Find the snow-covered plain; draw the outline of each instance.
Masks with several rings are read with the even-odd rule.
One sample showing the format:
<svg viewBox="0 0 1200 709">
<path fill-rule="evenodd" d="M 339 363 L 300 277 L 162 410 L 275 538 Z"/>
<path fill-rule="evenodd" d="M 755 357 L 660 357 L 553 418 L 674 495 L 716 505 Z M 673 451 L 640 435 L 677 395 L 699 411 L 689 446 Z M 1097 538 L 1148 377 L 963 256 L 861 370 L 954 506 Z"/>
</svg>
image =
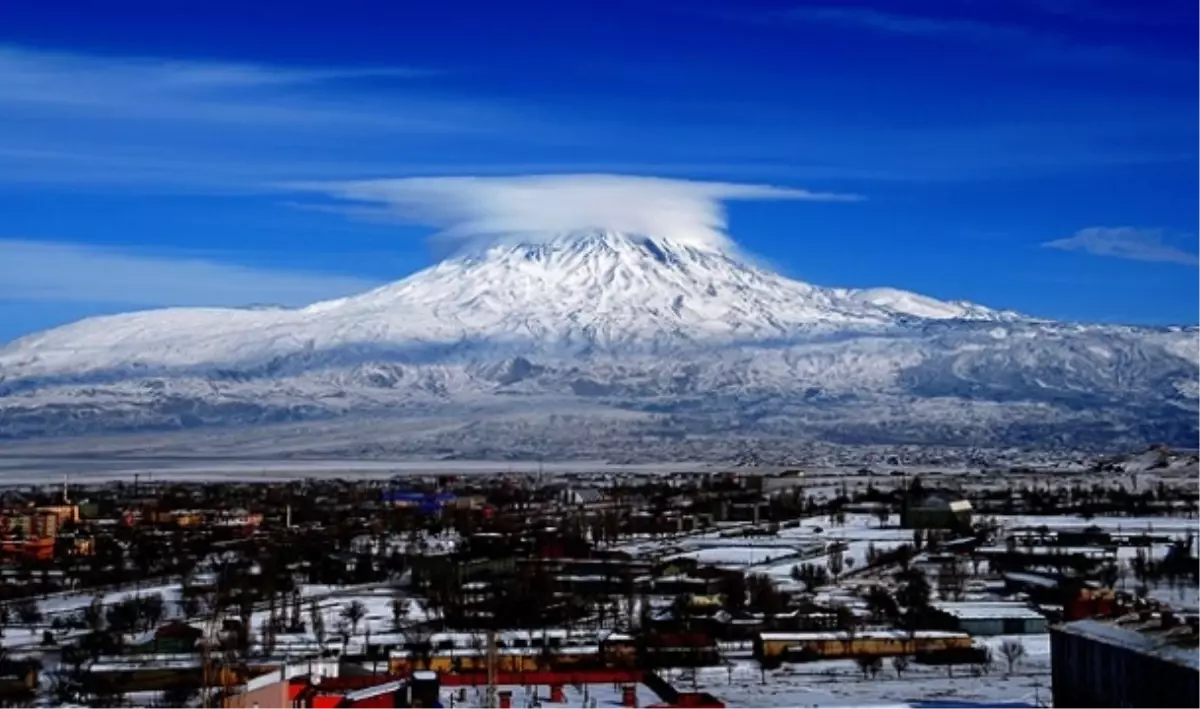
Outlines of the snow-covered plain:
<svg viewBox="0 0 1200 709">
<path fill-rule="evenodd" d="M 952 699 L 985 704 L 989 702 L 1023 702 L 1033 705 L 1037 699 L 1044 705 L 1049 702 L 1050 688 L 1048 636 L 1012 636 L 1025 645 L 1028 653 L 1010 676 L 1002 663 L 983 676 L 974 677 L 966 666 L 954 668 L 952 677 L 946 668 L 912 664 L 899 678 L 887 661 L 876 679 L 866 679 L 854 661 L 825 661 L 786 666 L 766 673 L 766 683 L 756 663 L 747 661 L 734 664 L 731 681 L 729 668 L 703 668 L 698 672 L 696 686 L 717 696 L 730 707 L 867 707 L 902 706 L 919 701 Z M 691 670 L 675 670 L 671 682 L 681 689 L 691 689 Z"/>
</svg>

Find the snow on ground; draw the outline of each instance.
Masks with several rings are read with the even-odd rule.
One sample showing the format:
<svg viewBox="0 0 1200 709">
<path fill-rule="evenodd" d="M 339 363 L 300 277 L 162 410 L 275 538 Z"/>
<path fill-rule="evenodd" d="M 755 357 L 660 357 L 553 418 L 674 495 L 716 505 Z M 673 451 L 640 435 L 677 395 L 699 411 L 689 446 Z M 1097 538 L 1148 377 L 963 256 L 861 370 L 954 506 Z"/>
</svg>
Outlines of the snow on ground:
<svg viewBox="0 0 1200 709">
<path fill-rule="evenodd" d="M 788 548 L 768 547 L 740 546 L 731 545 L 686 552 L 666 558 L 670 560 L 685 558 L 693 559 L 702 564 L 721 566 L 745 567 L 768 563 L 774 559 L 785 558 L 792 558 L 796 557 L 796 551 Z"/>
<path fill-rule="evenodd" d="M 393 589 L 384 587 L 370 590 L 350 591 L 319 599 L 317 604 L 325 629 L 327 647 L 341 647 L 342 643 L 337 631 L 340 624 L 349 623 L 344 614 L 346 609 L 356 601 L 364 606 L 365 612 L 348 644 L 351 650 L 360 649 L 369 634 L 373 640 L 380 640 L 393 633 L 392 602 L 399 598 L 406 608 L 405 625 L 426 621 L 433 618 L 424 604 L 417 598 L 401 595 Z M 306 601 L 301 608 L 301 618 L 305 624 L 305 632 L 299 633 L 278 634 L 276 644 L 279 650 L 301 652 L 314 648 L 317 640 L 310 622 L 310 601 Z M 256 640 L 261 639 L 261 630 L 269 620 L 270 614 L 268 610 L 260 610 L 253 614 L 251 624 L 257 635 Z M 282 602 L 277 612 L 282 613 Z"/>
<path fill-rule="evenodd" d="M 498 692 L 507 691 L 512 692 L 512 707 L 530 707 L 535 699 L 543 707 L 591 707 L 594 700 L 596 707 L 622 707 L 622 695 L 620 687 L 609 684 L 594 684 L 586 686 L 586 692 L 569 685 L 563 687 L 565 701 L 561 703 L 551 702 L 549 688 L 545 686 L 530 687 L 503 685 L 497 687 Z M 464 708 L 486 706 L 484 688 L 480 687 L 467 687 L 462 695 L 459 688 L 443 687 L 441 691 L 442 706 Z M 637 689 L 638 706 L 644 707 L 659 703 L 662 701 L 654 692 L 644 685 L 638 684 Z"/>
<path fill-rule="evenodd" d="M 167 608 L 166 615 L 170 616 L 172 610 L 177 607 L 181 589 L 181 584 L 154 585 L 153 586 L 133 587 L 118 591 L 104 592 L 90 592 L 86 591 L 43 599 L 38 602 L 38 606 L 44 615 L 66 614 L 81 611 L 89 607 L 95 598 L 100 597 L 105 606 L 115 605 L 131 598 L 142 597 L 161 596 Z"/>
<path fill-rule="evenodd" d="M 14 627 L 10 625 L 3 628 L 0 637 L 0 647 L 7 648 L 14 648 L 35 645 L 41 641 L 41 630 L 33 630 L 23 627 Z"/>
<path fill-rule="evenodd" d="M 825 516 L 807 518 L 792 526 L 781 528 L 777 535 L 762 537 L 720 536 L 726 529 L 662 538 L 641 539 L 617 546 L 620 550 L 636 555 L 670 554 L 667 559 L 691 558 L 703 563 L 728 566 L 749 567 L 748 573 L 767 573 L 772 576 L 787 575 L 793 565 L 800 563 L 825 564 L 825 547 L 832 542 L 842 542 L 847 546 L 842 558 L 851 560 L 848 571 L 866 565 L 867 550 L 873 546 L 880 552 L 895 548 L 912 540 L 912 531 L 898 528 L 898 516 L 894 515 L 882 524 L 875 515 L 851 514 L 846 516 L 845 524 L 835 525 Z M 780 561 L 774 566 L 769 565 L 773 561 Z"/>
<path fill-rule="evenodd" d="M 731 707 L 805 707 L 904 706 L 910 702 L 921 700 L 955 699 L 979 702 L 1048 702 L 1050 684 L 1047 636 L 1030 636 L 1031 652 L 1042 643 L 1046 650 L 1045 657 L 1032 655 L 1018 665 L 1012 675 L 1006 674 L 1002 661 L 984 677 L 975 677 L 963 666 L 954 667 L 952 678 L 946 668 L 913 664 L 899 678 L 888 661 L 875 679 L 865 679 L 855 662 L 840 660 L 788 665 L 763 676 L 757 664 L 749 661 L 738 662 L 730 668 L 717 667 L 700 669 L 693 684 L 692 670 L 675 670 L 667 680 L 683 692 L 694 687 L 714 695 Z"/>
<path fill-rule="evenodd" d="M 1074 516 L 987 515 L 1006 527 L 1028 527 L 1035 528 L 1044 526 L 1051 530 L 1061 530 L 1081 531 L 1092 526 L 1110 532 L 1163 534 L 1171 536 L 1185 536 L 1189 531 L 1195 536 L 1200 529 L 1200 520 L 1194 518 L 1153 516 L 1143 517 L 1100 516 L 1089 518 Z"/>
<path fill-rule="evenodd" d="M 1200 589 L 1191 584 L 1191 580 L 1184 580 L 1173 585 L 1165 581 L 1160 582 L 1152 581 L 1147 582 L 1148 597 L 1183 611 L 1200 612 Z M 1134 594 L 1140 583 L 1131 576 L 1119 579 L 1115 588 Z"/>
<path fill-rule="evenodd" d="M 679 691 L 706 691 L 732 707 L 905 707 L 921 701 L 946 700 L 987 703 L 1048 703 L 1050 695 L 1048 636 L 1021 638 L 1030 654 L 1008 675 L 1002 661 L 984 677 L 973 677 L 968 668 L 961 666 L 954 668 L 952 677 L 946 668 L 912 664 L 899 678 L 888 661 L 875 679 L 866 679 L 853 661 L 826 661 L 787 666 L 764 674 L 753 661 L 739 661 L 727 667 L 665 670 L 659 673 Z M 513 707 L 530 707 L 534 698 L 543 706 L 585 707 L 594 699 L 597 707 L 621 707 L 620 689 L 611 685 L 590 685 L 586 701 L 584 693 L 571 686 L 563 687 L 566 701 L 560 704 L 549 702 L 549 687 L 500 687 L 512 692 Z M 442 688 L 443 706 L 483 707 L 483 688 L 467 688 L 464 701 L 456 688 Z M 643 685 L 638 686 L 638 706 L 646 706 L 662 701 Z"/>
<path fill-rule="evenodd" d="M 1184 539 L 1191 535 L 1193 553 L 1197 552 L 1197 542 L 1200 538 L 1200 520 L 1191 518 L 1169 517 L 1096 517 L 1089 519 L 1073 516 L 1001 516 L 995 519 L 1007 528 L 1044 526 L 1050 530 L 1065 530 L 1080 531 L 1092 526 L 1110 532 L 1158 535 L 1166 536 L 1172 539 Z M 1184 610 L 1195 610 L 1200 608 L 1200 590 L 1187 581 L 1173 585 L 1167 582 L 1149 581 L 1147 585 L 1149 597 Z M 1147 548 L 1127 546 L 1116 548 L 1116 558 L 1126 568 L 1140 551 L 1146 551 L 1150 559 L 1162 559 L 1170 545 L 1156 544 Z M 1140 584 L 1129 572 L 1117 581 L 1116 588 L 1133 594 Z"/>
</svg>

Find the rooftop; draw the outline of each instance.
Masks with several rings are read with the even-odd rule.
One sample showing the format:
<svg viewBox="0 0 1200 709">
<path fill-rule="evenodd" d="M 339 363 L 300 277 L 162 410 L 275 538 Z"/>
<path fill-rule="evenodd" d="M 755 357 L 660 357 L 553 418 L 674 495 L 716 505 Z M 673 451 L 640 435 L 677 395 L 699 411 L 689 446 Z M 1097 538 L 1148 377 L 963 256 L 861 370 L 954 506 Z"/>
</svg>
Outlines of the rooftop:
<svg viewBox="0 0 1200 709">
<path fill-rule="evenodd" d="M 1099 642 L 1124 648 L 1142 654 L 1157 657 L 1169 662 L 1200 671 L 1200 652 L 1195 631 L 1185 624 L 1167 628 L 1160 620 L 1144 621 L 1121 620 L 1109 621 L 1086 619 L 1062 624 L 1054 629 L 1060 632 L 1086 638 Z"/>
<path fill-rule="evenodd" d="M 935 602 L 930 605 L 939 611 L 960 619 L 1016 619 L 1029 620 L 1044 619 L 1043 615 L 1022 604 L 1016 603 L 994 602 Z"/>
</svg>

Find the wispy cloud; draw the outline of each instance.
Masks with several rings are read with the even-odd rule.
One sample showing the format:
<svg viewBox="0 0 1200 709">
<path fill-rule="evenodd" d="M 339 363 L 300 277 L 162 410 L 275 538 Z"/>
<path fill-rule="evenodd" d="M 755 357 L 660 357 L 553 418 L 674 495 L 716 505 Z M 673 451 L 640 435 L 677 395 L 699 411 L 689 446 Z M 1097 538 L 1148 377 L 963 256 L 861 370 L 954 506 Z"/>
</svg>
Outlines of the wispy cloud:
<svg viewBox="0 0 1200 709">
<path fill-rule="evenodd" d="M 1194 69 L 1194 58 L 1173 58 L 1112 43 L 1099 44 L 1077 40 L 1036 23 L 1023 23 L 972 14 L 973 7 L 944 8 L 937 14 L 913 10 L 898 11 L 894 2 L 879 7 L 864 5 L 823 5 L 794 7 L 774 14 L 777 18 L 798 22 L 819 23 L 862 29 L 879 33 L 973 44 L 985 46 L 991 51 L 1002 50 L 1010 61 L 1014 58 L 1032 62 L 1092 66 L 1121 66 L 1153 64 L 1157 66 Z M 1102 9 L 1090 8 L 1091 14 L 1100 13 Z"/>
<path fill-rule="evenodd" d="M 88 304 L 107 303 L 144 307 L 173 306 L 244 306 L 256 304 L 299 306 L 320 300 L 359 293 L 378 284 L 359 278 L 329 274 L 257 268 L 203 259 L 140 254 L 136 252 L 67 243 L 14 239 L 0 239 L 0 300 L 75 302 Z"/>
<path fill-rule="evenodd" d="M 790 19 L 861 27 L 887 33 L 921 36 L 953 35 L 969 39 L 1026 39 L 1031 33 L 1022 27 L 991 23 L 968 18 L 903 14 L 866 7 L 827 6 L 789 8 L 785 13 Z"/>
<path fill-rule="evenodd" d="M 379 66 L 319 68 L 270 66 L 248 63 L 184 60 L 147 57 L 112 56 L 36 50 L 12 45 L 0 45 L 0 95 L 35 100 L 58 100 L 64 97 L 52 97 L 36 83 L 72 81 L 81 89 L 119 90 L 133 86 L 181 93 L 247 87 L 313 83 L 373 77 L 411 78 L 428 76 L 437 73 L 426 68 Z M 81 73 L 87 76 L 88 82 L 79 81 Z"/>
<path fill-rule="evenodd" d="M 861 196 L 763 185 L 695 181 L 622 175 L 576 174 L 509 177 L 463 177 L 423 178 L 299 184 L 291 187 L 323 192 L 336 198 L 375 206 L 364 211 L 360 203 L 350 207 L 349 215 L 379 218 L 381 206 L 400 220 L 442 228 L 436 239 L 451 246 L 473 248 L 518 238 L 550 236 L 578 230 L 605 229 L 670 239 L 702 248 L 731 249 L 735 247 L 725 232 L 724 200 L 859 201 Z"/>
<path fill-rule="evenodd" d="M 440 73 L 417 67 L 294 67 L 268 64 L 134 57 L 49 51 L 0 44 L 0 114 L 6 118 L 0 137 L 0 179 L 79 183 L 81 172 L 100 182 L 131 178 L 147 182 L 195 182 L 212 174 L 245 184 L 251 172 L 274 171 L 279 175 L 305 163 L 359 163 L 364 156 L 426 154 L 444 140 L 488 141 L 539 125 L 526 109 L 498 100 L 440 94 L 433 84 Z"/>
<path fill-rule="evenodd" d="M 1157 26 L 1186 23 L 1195 24 L 1196 5 L 1188 0 L 1167 0 L 1148 7 L 1122 0 L 1017 0 L 1017 5 L 1043 14 L 1065 18 L 1084 19 L 1111 24 L 1128 26 L 1132 25 Z"/>
<path fill-rule="evenodd" d="M 603 92 L 581 98 L 472 93 L 440 82 L 445 75 L 418 67 L 292 67 L 269 64 L 83 54 L 0 45 L 0 182 L 76 189 L 219 193 L 260 192 L 264 184 L 297 179 L 341 180 L 403 175 L 496 174 L 611 172 L 735 180 L 952 180 L 1195 160 L 1190 152 L 1177 150 L 1173 136 L 1190 130 L 1187 115 L 1163 129 L 1159 124 L 1176 117 L 1177 108 L 1145 97 L 1114 107 L 1111 97 L 1086 101 L 1064 98 L 1070 107 L 1041 109 L 1050 116 L 989 110 L 985 123 L 955 125 L 893 122 L 886 111 L 874 125 L 818 117 L 806 106 L 773 96 L 737 109 L 707 98 L 682 121 L 671 116 L 678 108 L 667 87 L 663 101 L 673 106 L 661 116 L 641 115 L 622 98 L 610 101 Z M 877 12 L 858 19 L 925 35 L 949 30 L 931 18 L 900 20 Z M 970 21 L 957 29 L 984 34 L 996 29 Z M 1046 125 L 1069 114 L 1068 125 Z M 849 11 L 833 7 L 827 20 Z"/>
<path fill-rule="evenodd" d="M 407 67 L 309 68 L 240 63 L 206 62 L 54 52 L 0 45 L 0 105 L 11 109 L 52 108 L 112 116 L 132 116 L 140 119 L 168 117 L 187 121 L 248 120 L 257 123 L 285 120 L 296 121 L 366 119 L 371 115 L 339 107 L 320 107 L 288 92 L 288 88 L 316 84 L 332 85 L 356 79 L 412 79 L 432 74 L 427 70 Z"/>
<path fill-rule="evenodd" d="M 1172 263 L 1193 266 L 1200 264 L 1200 258 L 1196 253 L 1190 252 L 1166 242 L 1164 230 L 1130 227 L 1091 227 L 1080 230 L 1072 236 L 1043 243 L 1042 247 L 1138 261 Z"/>
</svg>

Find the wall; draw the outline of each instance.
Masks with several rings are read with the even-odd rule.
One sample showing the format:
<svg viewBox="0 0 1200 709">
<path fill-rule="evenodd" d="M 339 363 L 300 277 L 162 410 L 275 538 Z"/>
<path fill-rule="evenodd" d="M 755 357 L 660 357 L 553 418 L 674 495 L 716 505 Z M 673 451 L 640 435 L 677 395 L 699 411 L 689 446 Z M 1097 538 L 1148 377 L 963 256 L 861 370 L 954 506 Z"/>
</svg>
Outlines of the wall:
<svg viewBox="0 0 1200 709">
<path fill-rule="evenodd" d="M 1200 672 L 1118 646 L 1105 644 L 1089 638 L 1051 629 L 1052 688 L 1054 707 L 1200 707 Z"/>
<path fill-rule="evenodd" d="M 962 618 L 957 621 L 957 629 L 974 636 L 992 636 L 1004 634 L 1004 621 L 1000 618 Z"/>
<path fill-rule="evenodd" d="M 282 708 L 291 706 L 288 691 L 289 683 L 286 679 L 245 693 L 232 696 L 227 698 L 224 703 L 225 709 L 249 709 L 255 706 L 262 708 Z"/>
<path fill-rule="evenodd" d="M 953 624 L 959 631 L 975 636 L 987 636 L 1047 633 L 1047 624 L 1045 619 L 1023 618 L 957 618 Z"/>
</svg>

